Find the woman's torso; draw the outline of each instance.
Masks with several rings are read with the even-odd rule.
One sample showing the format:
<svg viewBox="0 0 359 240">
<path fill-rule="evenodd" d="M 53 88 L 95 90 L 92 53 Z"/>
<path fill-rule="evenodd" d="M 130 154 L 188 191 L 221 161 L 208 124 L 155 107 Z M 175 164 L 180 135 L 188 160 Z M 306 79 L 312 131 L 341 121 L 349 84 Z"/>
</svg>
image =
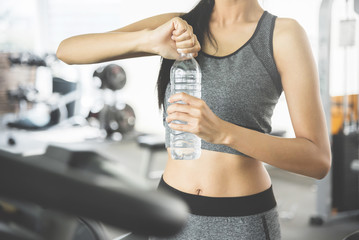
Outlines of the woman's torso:
<svg viewBox="0 0 359 240">
<path fill-rule="evenodd" d="M 262 162 L 244 155 L 227 153 L 225 152 L 202 149 L 202 153 L 200 158 L 196 160 L 175 160 L 171 159 L 170 150 L 168 147 L 168 160 L 163 177 L 167 184 L 181 191 L 188 193 L 216 197 L 225 197 L 244 196 L 254 194 L 268 189 L 271 185 L 270 178 Z M 202 52 L 217 56 L 228 56 L 247 44 L 254 35 L 263 12 L 253 17 L 253 20 L 245 23 L 235 24 L 226 27 L 220 26 L 210 26 L 211 31 L 218 44 L 218 51 L 210 44 L 208 38 L 202 45 Z M 226 107 L 224 103 L 223 107 Z"/>
<path fill-rule="evenodd" d="M 170 156 L 170 150 L 168 149 L 169 158 L 163 176 L 166 183 L 179 190 L 187 193 L 215 197 L 230 197 L 251 195 L 265 190 L 269 188 L 271 184 L 270 178 L 265 168 L 261 162 L 257 160 L 243 156 L 206 150 L 202 150 L 201 157 L 196 160 L 173 160 Z"/>
</svg>

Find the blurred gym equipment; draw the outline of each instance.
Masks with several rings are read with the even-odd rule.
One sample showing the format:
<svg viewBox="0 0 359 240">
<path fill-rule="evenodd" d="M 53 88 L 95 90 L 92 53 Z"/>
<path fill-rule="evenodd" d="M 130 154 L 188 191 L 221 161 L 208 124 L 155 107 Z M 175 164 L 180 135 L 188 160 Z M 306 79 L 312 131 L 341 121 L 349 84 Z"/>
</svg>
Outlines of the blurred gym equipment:
<svg viewBox="0 0 359 240">
<path fill-rule="evenodd" d="M 357 167 L 359 156 L 359 107 L 358 102 L 359 94 L 349 94 L 349 91 L 353 91 L 352 87 L 348 86 L 349 81 L 355 74 L 349 72 L 348 63 L 348 55 L 352 50 L 353 46 L 358 46 L 355 40 L 356 32 L 356 22 L 352 14 L 358 14 L 358 10 L 359 0 L 348 1 L 339 1 L 345 5 L 346 13 L 345 19 L 332 19 L 332 8 L 334 0 L 323 0 L 320 8 L 319 31 L 319 69 L 321 97 L 326 115 L 326 119 L 328 126 L 328 133 L 331 139 L 332 155 L 332 168 L 328 175 L 322 180 L 317 181 L 318 191 L 317 190 L 316 206 L 317 214 L 310 219 L 311 225 L 321 225 L 326 221 L 355 215 L 359 215 L 359 174 L 353 170 Z M 333 36 L 339 38 L 339 44 L 341 53 L 343 57 L 343 70 L 340 75 L 344 77 L 340 80 L 343 84 L 344 92 L 342 96 L 330 96 L 331 48 L 331 40 Z M 338 21 L 339 31 L 338 35 L 332 35 L 332 25 L 334 21 Z M 357 71 L 357 67 L 353 70 Z M 359 93 L 359 89 L 355 90 Z"/>
<path fill-rule="evenodd" d="M 144 239 L 144 235 L 168 236 L 177 232 L 184 223 L 187 212 L 184 204 L 163 193 L 152 190 L 144 183 L 138 175 L 134 176 L 116 161 L 112 161 L 95 152 L 86 150 L 71 150 L 59 147 L 49 146 L 45 154 L 30 156 L 15 154 L 0 149 L 0 239 L 71 240 L 109 240 L 104 224 L 136 233 L 131 235 L 127 233 L 115 239 L 131 239 L 135 240 Z M 5 122 L 12 129 L 32 130 L 44 130 L 56 125 L 69 118 L 75 116 L 75 103 L 80 97 L 76 82 L 70 82 L 58 77 L 52 76 L 52 91 L 50 98 L 44 99 L 38 97 L 38 91 L 32 84 L 22 85 L 7 91 L 7 98 L 18 106 L 18 111 L 15 120 Z M 126 82 L 126 76 L 124 71 L 119 65 L 111 64 L 94 72 L 94 77 L 100 79 L 101 83 L 99 90 L 102 94 L 103 107 L 91 116 L 100 120 L 100 128 L 106 131 L 106 136 L 118 141 L 124 136 L 131 133 L 134 128 L 135 120 L 135 113 L 129 105 L 117 98 Z M 10 55 L 9 60 L 13 68 L 19 65 L 24 66 L 45 66 L 46 62 L 38 58 L 23 57 L 25 55 Z M 8 143 L 10 145 L 16 144 L 16 134 L 11 132 Z"/>
<path fill-rule="evenodd" d="M 357 231 L 345 237 L 343 240 L 358 240 L 359 238 L 359 231 Z"/>
<path fill-rule="evenodd" d="M 115 64 L 110 64 L 106 66 L 98 68 L 93 74 L 93 77 L 97 77 L 101 80 L 101 84 L 100 88 L 103 89 L 109 89 L 114 91 L 122 89 L 125 86 L 126 82 L 126 76 L 125 72 L 123 68 Z"/>
<path fill-rule="evenodd" d="M 49 86 L 52 86 L 52 94 L 46 98 L 43 97 L 35 86 L 36 82 L 28 83 L 19 83 L 17 88 L 13 88 L 7 89 L 7 97 L 10 103 L 18 104 L 16 119 L 7 123 L 8 127 L 29 130 L 40 130 L 48 128 L 74 116 L 75 112 L 75 102 L 80 99 L 80 94 L 77 90 L 77 82 L 71 82 L 61 78 L 53 76 L 47 76 L 46 81 L 50 83 Z M 10 68 L 18 67 L 28 67 L 33 66 L 38 68 L 43 67 L 50 68 L 44 59 L 29 53 L 14 53 L 8 55 L 8 63 L 10 64 Z M 14 79 L 5 79 L 5 81 L 11 81 Z"/>
<path fill-rule="evenodd" d="M 124 102 L 118 99 L 119 91 L 126 85 L 126 74 L 122 67 L 115 64 L 110 64 L 106 66 L 98 68 L 93 74 L 94 79 L 99 79 L 100 83 L 99 87 L 102 97 L 102 104 L 97 103 L 97 105 L 90 112 L 88 118 L 90 124 L 97 125 L 102 129 L 106 137 L 110 137 L 114 140 L 121 140 L 123 135 L 126 135 L 134 129 L 136 117 L 135 118 L 135 113 L 131 106 Z"/>
<path fill-rule="evenodd" d="M 145 179 L 149 178 L 150 179 L 158 179 L 162 176 L 163 172 L 164 171 L 151 171 L 151 167 L 153 163 L 154 158 L 154 154 L 159 151 L 166 151 L 165 144 L 163 137 L 161 137 L 154 135 L 142 135 L 144 136 L 139 136 L 136 140 L 138 144 L 141 148 L 145 149 L 145 154 L 144 158 L 140 167 L 140 173 Z"/>
<path fill-rule="evenodd" d="M 53 77 L 52 81 L 53 91 L 52 89 L 53 94 L 49 99 L 43 100 L 37 100 L 37 91 L 34 87 L 28 86 L 27 87 L 19 86 L 15 91 L 8 90 L 8 96 L 9 100 L 18 102 L 19 108 L 18 119 L 12 122 L 7 123 L 8 126 L 14 128 L 32 130 L 42 130 L 58 124 L 63 121 L 74 116 L 75 106 L 75 101 L 80 99 L 80 93 L 76 91 L 76 83 L 72 83 L 60 78 Z M 29 103 L 34 106 L 30 109 L 26 109 Z"/>
<path fill-rule="evenodd" d="M 138 178 L 119 166 L 95 152 L 84 150 L 77 151 L 49 145 L 45 154 L 25 157 L 19 154 L 13 154 L 0 150 L 0 239 L 9 239 L 23 240 L 27 239 L 46 240 L 92 240 L 97 239 L 106 240 L 101 223 L 134 232 L 139 235 L 169 236 L 179 231 L 185 222 L 187 215 L 187 206 L 181 201 L 165 193 L 152 190 Z M 131 235 L 126 234 L 126 237 L 117 239 L 131 239 Z"/>
<path fill-rule="evenodd" d="M 338 119 L 334 120 L 334 110 L 332 113 L 333 115 L 332 120 L 332 128 L 333 140 L 333 147 L 332 151 L 333 155 L 332 192 L 332 206 L 334 211 L 339 212 L 354 210 L 359 209 L 359 191 L 358 174 L 352 170 L 352 163 L 359 158 L 358 154 L 359 138 L 359 130 L 358 126 L 359 122 L 358 117 L 358 95 L 347 95 L 343 97 L 335 97 L 338 101 L 333 103 L 338 105 L 336 107 L 337 109 L 339 104 L 339 114 L 342 116 Z M 339 121 L 341 127 L 338 131 L 335 124 L 338 124 Z"/>
<path fill-rule="evenodd" d="M 20 53 L 12 53 L 8 58 L 12 66 L 13 65 L 18 65 L 37 66 L 47 66 L 47 65 L 44 59 L 38 56 L 28 52 L 24 52 Z"/>
<path fill-rule="evenodd" d="M 115 105 L 104 105 L 100 111 L 96 113 L 91 111 L 88 118 L 90 122 L 96 119 L 100 128 L 106 131 L 107 136 L 111 136 L 115 133 L 126 134 L 133 130 L 135 125 L 135 115 L 134 111 L 128 104 L 122 103 L 118 103 Z"/>
</svg>

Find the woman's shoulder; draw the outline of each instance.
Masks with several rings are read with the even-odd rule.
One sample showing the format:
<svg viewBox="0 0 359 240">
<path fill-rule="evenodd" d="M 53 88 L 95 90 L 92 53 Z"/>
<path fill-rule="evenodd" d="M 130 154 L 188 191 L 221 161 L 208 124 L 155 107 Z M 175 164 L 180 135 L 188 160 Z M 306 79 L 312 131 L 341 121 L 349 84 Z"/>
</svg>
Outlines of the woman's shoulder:
<svg viewBox="0 0 359 240">
<path fill-rule="evenodd" d="M 297 20 L 290 18 L 277 18 L 274 29 L 273 34 L 273 44 L 274 54 L 278 56 L 279 54 L 287 55 L 295 49 L 300 49 L 304 50 L 303 47 L 305 48 L 309 47 L 308 44 L 308 38 L 305 30 L 302 26 Z"/>
<path fill-rule="evenodd" d="M 273 36 L 273 50 L 274 56 L 276 60 L 277 66 L 279 70 L 283 70 L 283 66 L 287 64 L 289 57 L 293 58 L 297 58 L 304 53 L 309 53 L 311 49 L 308 37 L 305 30 L 297 20 L 290 18 L 277 18 L 274 29 Z M 293 63 L 293 61 L 290 62 Z"/>
<path fill-rule="evenodd" d="M 292 18 L 282 18 L 278 17 L 276 20 L 274 31 L 274 38 L 278 41 L 292 41 L 298 38 L 298 37 L 302 37 L 306 35 L 304 28 L 301 25 L 298 21 Z"/>
</svg>

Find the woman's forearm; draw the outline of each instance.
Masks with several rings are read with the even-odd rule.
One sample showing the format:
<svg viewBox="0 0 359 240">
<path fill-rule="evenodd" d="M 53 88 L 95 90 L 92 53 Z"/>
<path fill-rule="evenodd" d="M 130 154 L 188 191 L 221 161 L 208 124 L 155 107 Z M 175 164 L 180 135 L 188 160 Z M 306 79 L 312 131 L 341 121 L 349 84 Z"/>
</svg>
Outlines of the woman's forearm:
<svg viewBox="0 0 359 240">
<path fill-rule="evenodd" d="M 89 64 L 135 57 L 155 55 L 159 55 L 164 58 L 169 59 L 176 59 L 178 56 L 178 49 L 186 53 L 192 53 L 195 57 L 200 49 L 200 44 L 192 29 L 187 22 L 180 18 L 178 13 L 169 13 L 148 18 L 134 23 L 119 29 L 109 32 L 101 33 L 85 34 L 71 37 L 62 41 L 59 46 L 57 52 L 57 57 L 66 63 L 71 64 Z"/>
<path fill-rule="evenodd" d="M 79 35 L 63 40 L 59 46 L 56 54 L 58 58 L 68 64 L 84 64 L 95 63 L 126 58 L 142 56 L 154 55 L 153 49 L 151 47 L 151 42 L 149 39 L 151 31 L 146 29 L 134 32 L 115 32 L 99 33 Z"/>
<path fill-rule="evenodd" d="M 323 152 L 320 147 L 308 139 L 304 138 L 283 138 L 262 133 L 226 122 L 223 127 L 224 133 L 222 140 L 223 145 L 228 146 L 244 153 L 245 154 L 261 161 L 285 170 L 319 179 L 323 178 L 329 170 L 330 166 L 331 158 L 330 154 Z"/>
</svg>

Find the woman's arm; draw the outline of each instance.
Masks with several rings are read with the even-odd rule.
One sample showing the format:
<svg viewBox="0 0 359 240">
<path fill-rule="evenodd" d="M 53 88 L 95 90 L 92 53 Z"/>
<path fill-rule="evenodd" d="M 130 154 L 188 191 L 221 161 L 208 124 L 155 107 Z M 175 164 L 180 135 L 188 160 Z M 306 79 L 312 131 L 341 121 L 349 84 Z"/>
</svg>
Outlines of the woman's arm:
<svg viewBox="0 0 359 240">
<path fill-rule="evenodd" d="M 278 69 L 280 73 L 292 123 L 296 138 L 284 138 L 273 136 L 235 125 L 220 119 L 209 109 L 205 102 L 185 94 L 174 95 L 170 98 L 171 102 L 182 100 L 190 105 L 173 104 L 168 109 L 169 115 L 167 121 L 170 122 L 174 119 L 188 121 L 188 125 L 169 124 L 173 129 L 193 132 L 208 142 L 225 145 L 238 150 L 256 159 L 285 170 L 319 179 L 323 178 L 327 173 L 331 165 L 331 151 L 329 139 L 327 132 L 326 123 L 320 97 L 318 75 L 307 37 L 301 26 L 293 20 L 287 19 L 278 19 L 274 35 L 274 55 Z"/>
<path fill-rule="evenodd" d="M 156 55 L 160 55 L 164 57 L 173 59 L 177 57 L 177 48 L 182 48 L 187 50 L 196 54 L 200 48 L 199 44 L 189 25 L 179 17 L 181 13 L 170 13 L 155 16 L 137 22 L 119 29 L 110 32 L 100 33 L 85 34 L 71 37 L 62 41 L 59 46 L 57 52 L 57 57 L 61 60 L 69 64 L 87 64 L 134 57 Z M 178 39 L 171 39 L 172 35 Z"/>
</svg>

